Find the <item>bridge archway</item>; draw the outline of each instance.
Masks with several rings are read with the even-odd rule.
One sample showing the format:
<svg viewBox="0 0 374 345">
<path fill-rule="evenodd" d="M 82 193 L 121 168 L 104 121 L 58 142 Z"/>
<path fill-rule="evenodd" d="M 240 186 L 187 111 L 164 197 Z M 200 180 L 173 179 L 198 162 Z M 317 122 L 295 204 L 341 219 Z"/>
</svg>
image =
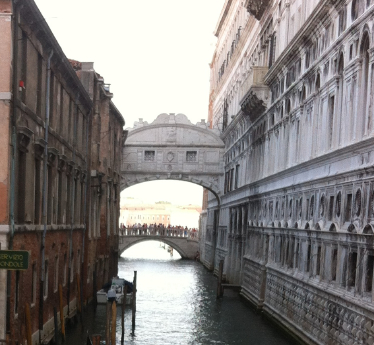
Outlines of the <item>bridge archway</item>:
<svg viewBox="0 0 374 345">
<path fill-rule="evenodd" d="M 219 130 L 210 129 L 208 124 L 203 120 L 194 126 L 184 114 L 161 114 L 150 124 L 140 119 L 132 129 L 128 129 L 128 135 L 122 152 L 123 156 L 121 178 L 121 191 L 131 186 L 144 182 L 159 180 L 174 180 L 190 182 L 201 186 L 212 192 L 216 197 L 219 205 L 223 181 L 223 164 L 224 144 L 219 135 Z"/>
<path fill-rule="evenodd" d="M 193 259 L 198 249 L 198 241 L 189 241 L 185 238 L 157 236 L 125 236 L 119 245 L 119 256 L 123 255 L 123 252 L 137 244 L 148 241 L 157 241 L 162 242 L 168 245 L 178 252 L 182 259 Z"/>
</svg>

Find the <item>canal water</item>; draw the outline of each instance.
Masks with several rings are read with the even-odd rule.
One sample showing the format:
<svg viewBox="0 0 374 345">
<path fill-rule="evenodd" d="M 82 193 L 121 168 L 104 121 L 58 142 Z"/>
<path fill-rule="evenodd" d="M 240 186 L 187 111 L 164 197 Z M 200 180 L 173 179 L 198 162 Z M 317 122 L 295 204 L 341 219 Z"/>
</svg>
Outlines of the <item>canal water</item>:
<svg viewBox="0 0 374 345">
<path fill-rule="evenodd" d="M 181 260 L 179 256 L 175 251 L 173 256 L 156 241 L 142 243 L 129 249 L 119 260 L 119 276 L 131 281 L 133 280 L 133 271 L 137 270 L 137 299 L 136 326 L 133 334 L 131 324 L 131 309 L 127 308 L 125 312 L 125 344 L 140 345 L 203 345 L 207 344 L 232 345 L 236 344 L 251 345 L 282 345 L 295 344 L 261 315 L 253 311 L 236 293 L 225 291 L 225 295 L 221 300 L 216 300 L 216 277 L 199 263 L 193 261 Z M 84 317 L 84 325 L 88 330 L 89 334 L 101 334 L 104 345 L 105 333 L 105 306 L 98 305 L 96 314 L 90 306 Z M 79 325 L 68 330 L 66 344 L 86 344 L 86 336 Z M 121 317 L 118 309 L 117 320 L 117 344 L 121 344 Z"/>
</svg>

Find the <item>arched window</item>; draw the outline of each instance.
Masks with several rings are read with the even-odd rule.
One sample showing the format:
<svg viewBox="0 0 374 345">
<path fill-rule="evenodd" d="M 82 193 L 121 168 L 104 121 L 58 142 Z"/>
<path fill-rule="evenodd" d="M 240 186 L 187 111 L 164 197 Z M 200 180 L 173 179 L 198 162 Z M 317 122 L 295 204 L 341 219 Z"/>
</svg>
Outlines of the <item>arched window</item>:
<svg viewBox="0 0 374 345">
<path fill-rule="evenodd" d="M 339 137 L 339 144 L 340 144 L 343 120 L 345 115 L 343 103 L 344 101 L 344 97 L 343 93 L 344 87 L 344 78 L 343 74 L 344 70 L 344 56 L 342 52 L 339 57 L 338 68 L 338 75 L 339 79 L 338 83 L 338 113 L 340 114 Z"/>
<path fill-rule="evenodd" d="M 362 104 L 363 124 L 365 124 L 368 112 L 367 107 L 368 109 L 368 99 L 369 99 L 368 95 L 369 87 L 368 83 L 369 79 L 368 77 L 369 73 L 369 54 L 368 50 L 370 45 L 369 36 L 367 32 L 365 32 L 362 39 L 360 52 L 362 59 L 362 71 L 361 90 L 360 94 L 362 98 L 362 102 L 359 102 Z M 369 128 L 370 118 L 368 122 L 368 126 Z"/>
<path fill-rule="evenodd" d="M 351 18 L 353 22 L 358 16 L 359 8 L 359 0 L 352 0 L 351 7 Z"/>
<path fill-rule="evenodd" d="M 291 103 L 289 98 L 287 98 L 285 102 L 285 113 L 288 115 L 290 113 L 291 109 Z"/>
</svg>

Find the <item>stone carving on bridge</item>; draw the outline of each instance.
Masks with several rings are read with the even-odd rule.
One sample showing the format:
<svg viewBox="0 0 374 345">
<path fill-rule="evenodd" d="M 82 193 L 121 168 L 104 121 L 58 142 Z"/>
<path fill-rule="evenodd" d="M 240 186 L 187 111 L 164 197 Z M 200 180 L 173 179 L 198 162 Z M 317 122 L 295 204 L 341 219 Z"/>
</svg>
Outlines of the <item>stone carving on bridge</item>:
<svg viewBox="0 0 374 345">
<path fill-rule="evenodd" d="M 191 182 L 202 186 L 208 189 L 218 196 L 222 190 L 223 176 L 223 162 L 224 144 L 220 137 L 218 130 L 209 128 L 209 124 L 202 120 L 194 126 L 184 114 L 170 114 L 162 113 L 151 124 L 140 119 L 135 123 L 134 128 L 128 128 L 128 137 L 123 152 L 122 179 L 121 190 L 137 183 L 159 179 L 170 179 Z"/>
</svg>

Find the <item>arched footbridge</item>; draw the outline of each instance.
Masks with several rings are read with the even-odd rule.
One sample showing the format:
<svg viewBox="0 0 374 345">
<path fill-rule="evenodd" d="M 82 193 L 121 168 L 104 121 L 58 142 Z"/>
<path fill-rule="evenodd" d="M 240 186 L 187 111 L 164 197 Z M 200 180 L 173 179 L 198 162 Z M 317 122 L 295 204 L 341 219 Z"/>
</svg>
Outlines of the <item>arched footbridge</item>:
<svg viewBox="0 0 374 345">
<path fill-rule="evenodd" d="M 129 228 L 124 230 L 120 228 L 119 235 L 119 256 L 126 250 L 138 243 L 146 241 L 154 240 L 163 242 L 170 246 L 180 254 L 183 259 L 195 259 L 199 246 L 198 239 L 196 233 L 180 231 L 170 231 L 166 228 L 159 230 L 151 228 Z"/>
</svg>

